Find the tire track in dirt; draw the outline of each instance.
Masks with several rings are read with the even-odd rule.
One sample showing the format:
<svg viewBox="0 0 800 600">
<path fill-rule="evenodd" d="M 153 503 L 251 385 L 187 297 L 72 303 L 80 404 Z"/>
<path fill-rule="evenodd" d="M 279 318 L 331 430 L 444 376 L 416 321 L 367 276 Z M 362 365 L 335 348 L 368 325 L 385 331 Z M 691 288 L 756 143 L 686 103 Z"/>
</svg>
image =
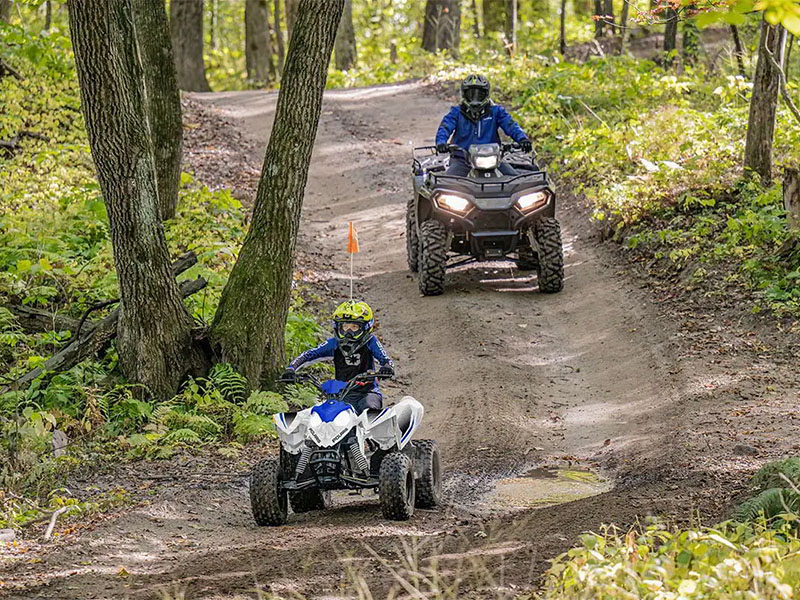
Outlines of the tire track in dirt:
<svg viewBox="0 0 800 600">
<path fill-rule="evenodd" d="M 547 559 L 562 551 L 581 532 L 605 521 L 628 522 L 644 511 L 674 509 L 658 485 L 597 496 L 557 507 L 503 517 L 494 524 L 483 524 L 484 517 L 506 510 L 485 504 L 484 494 L 498 477 L 522 473 L 538 465 L 587 464 L 613 475 L 616 468 L 630 463 L 640 467 L 674 453 L 674 432 L 682 430 L 689 384 L 675 361 L 671 325 L 657 318 L 643 296 L 602 261 L 574 202 L 567 201 L 558 212 L 565 230 L 566 280 L 564 292 L 550 296 L 536 292 L 535 278 L 497 262 L 450 272 L 444 296 L 423 299 L 405 266 L 404 211 L 410 188 L 410 147 L 429 142 L 449 103 L 419 83 L 327 92 L 307 188 L 299 246 L 326 285 L 345 296 L 347 287 L 345 243 L 348 221 L 357 225 L 362 252 L 356 258 L 358 292 L 376 308 L 380 336 L 398 365 L 399 381 L 387 388 L 389 400 L 409 392 L 427 407 L 420 437 L 436 438 L 443 450 L 449 504 L 440 511 L 421 511 L 409 523 L 386 523 L 373 499 L 350 500 L 327 512 L 291 516 L 289 525 L 280 529 L 258 528 L 251 522 L 245 482 L 237 479 L 225 484 L 175 487 L 152 504 L 97 528 L 70 548 L 76 555 L 51 557 L 44 567 L 30 568 L 28 581 L 40 586 L 20 597 L 151 597 L 164 586 L 176 585 L 191 598 L 231 598 L 262 584 L 278 594 L 300 593 L 315 597 L 341 594 L 349 566 L 362 571 L 379 598 L 391 584 L 399 539 L 419 546 L 420 556 L 446 555 L 453 562 L 479 553 L 493 566 L 515 565 L 504 577 L 509 584 L 530 585 Z M 222 112 L 259 144 L 253 160 L 261 163 L 277 95 L 266 91 L 193 95 L 194 99 Z M 490 585 L 476 578 L 472 587 Z M 130 575 L 118 577 L 120 566 Z"/>
</svg>

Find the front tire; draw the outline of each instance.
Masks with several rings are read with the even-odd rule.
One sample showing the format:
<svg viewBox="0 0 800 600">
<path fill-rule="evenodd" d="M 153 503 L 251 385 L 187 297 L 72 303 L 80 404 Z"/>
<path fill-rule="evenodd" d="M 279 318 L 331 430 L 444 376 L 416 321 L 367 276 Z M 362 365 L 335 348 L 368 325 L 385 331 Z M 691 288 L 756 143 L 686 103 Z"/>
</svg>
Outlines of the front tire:
<svg viewBox="0 0 800 600">
<path fill-rule="evenodd" d="M 257 524 L 261 526 L 277 526 L 285 524 L 288 516 L 288 508 L 287 493 L 280 486 L 281 474 L 280 461 L 276 458 L 271 458 L 260 461 L 253 469 L 250 478 L 250 496 L 252 513 Z"/>
<path fill-rule="evenodd" d="M 381 509 L 385 518 L 392 520 L 409 520 L 414 513 L 415 497 L 415 481 L 411 458 L 400 452 L 393 452 L 385 456 L 381 464 L 379 489 Z"/>
<path fill-rule="evenodd" d="M 419 288 L 422 294 L 426 296 L 440 295 L 444 292 L 445 271 L 447 256 L 447 231 L 443 224 L 433 219 L 423 222 L 420 228 L 420 241 Z"/>
<path fill-rule="evenodd" d="M 442 486 L 440 456 L 437 443 L 433 440 L 414 440 L 411 442 L 415 450 L 415 458 L 420 475 L 416 481 L 415 504 L 417 508 L 429 509 L 434 508 L 442 502 Z"/>
<path fill-rule="evenodd" d="M 420 244 L 415 213 L 415 202 L 412 200 L 407 203 L 406 227 L 407 262 L 409 269 L 413 274 L 419 271 L 420 252 Z"/>
<path fill-rule="evenodd" d="M 539 290 L 544 293 L 553 293 L 560 292 L 563 288 L 564 264 L 562 242 L 559 222 L 554 218 L 543 218 L 536 224 L 534 232 L 539 248 L 539 263 L 537 269 Z"/>
</svg>

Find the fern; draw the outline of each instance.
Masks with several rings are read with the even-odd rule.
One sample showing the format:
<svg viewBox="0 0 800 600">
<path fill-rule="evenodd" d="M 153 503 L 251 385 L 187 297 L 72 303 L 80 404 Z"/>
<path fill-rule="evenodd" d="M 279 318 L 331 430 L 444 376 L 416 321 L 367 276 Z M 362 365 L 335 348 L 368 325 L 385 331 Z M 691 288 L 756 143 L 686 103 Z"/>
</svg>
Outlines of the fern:
<svg viewBox="0 0 800 600">
<path fill-rule="evenodd" d="M 766 464 L 757 471 L 750 481 L 751 486 L 754 491 L 762 491 L 777 487 L 787 487 L 786 481 L 781 477 L 781 473 L 797 485 L 800 485 L 800 458 L 796 457 L 792 457 L 771 462 Z"/>
<path fill-rule="evenodd" d="M 733 519 L 741 522 L 752 521 L 762 517 L 769 521 L 784 513 L 795 513 L 800 511 L 800 495 L 793 490 L 785 488 L 770 488 L 747 500 L 738 506 L 734 512 Z"/>
<path fill-rule="evenodd" d="M 288 405 L 281 395 L 274 392 L 258 391 L 252 393 L 245 404 L 242 407 L 242 411 L 262 415 L 270 415 L 276 413 L 289 411 Z"/>
<path fill-rule="evenodd" d="M 249 413 L 241 413 L 235 421 L 234 428 L 234 433 L 236 437 L 244 441 L 267 435 L 271 436 L 275 436 L 275 427 L 272 418 L 264 415 Z"/>
<path fill-rule="evenodd" d="M 188 444 L 202 442 L 201 438 L 196 431 L 186 428 L 182 428 L 170 432 L 163 437 L 161 441 L 166 445 L 171 445 L 179 443 Z"/>
<path fill-rule="evenodd" d="M 225 363 L 221 363 L 213 366 L 209 373 L 208 381 L 219 391 L 224 399 L 235 404 L 240 404 L 245 400 L 248 388 L 247 382 L 246 378 L 237 372 L 230 364 Z"/>
</svg>

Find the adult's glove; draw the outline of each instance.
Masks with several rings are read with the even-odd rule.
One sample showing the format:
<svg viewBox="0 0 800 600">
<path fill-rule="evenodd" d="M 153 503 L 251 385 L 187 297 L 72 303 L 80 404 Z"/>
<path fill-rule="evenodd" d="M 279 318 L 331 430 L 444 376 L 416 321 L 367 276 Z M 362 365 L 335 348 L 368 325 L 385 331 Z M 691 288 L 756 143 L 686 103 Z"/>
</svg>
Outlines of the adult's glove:
<svg viewBox="0 0 800 600">
<path fill-rule="evenodd" d="M 393 366 L 389 365 L 384 365 L 379 368 L 378 373 L 380 375 L 388 377 L 392 377 L 396 374 Z"/>
<path fill-rule="evenodd" d="M 441 143 L 436 145 L 436 149 L 438 153 L 448 153 L 449 151 L 448 144 L 446 143 Z"/>
<path fill-rule="evenodd" d="M 532 150 L 532 144 L 530 140 L 526 139 L 520 141 L 519 144 L 522 151 L 526 153 L 530 153 Z"/>
<path fill-rule="evenodd" d="M 285 383 L 297 383 L 297 372 L 293 369 L 288 369 L 284 371 L 281 377 L 281 381 Z"/>
</svg>

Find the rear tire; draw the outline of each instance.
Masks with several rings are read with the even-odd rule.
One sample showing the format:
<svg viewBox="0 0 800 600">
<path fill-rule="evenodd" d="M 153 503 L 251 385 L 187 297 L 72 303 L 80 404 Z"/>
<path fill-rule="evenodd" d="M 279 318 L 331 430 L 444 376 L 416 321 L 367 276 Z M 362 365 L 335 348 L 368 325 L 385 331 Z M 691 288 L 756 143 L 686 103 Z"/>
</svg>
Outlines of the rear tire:
<svg viewBox="0 0 800 600">
<path fill-rule="evenodd" d="M 536 224 L 534 233 L 539 247 L 539 264 L 537 268 L 539 291 L 546 293 L 555 293 L 563 290 L 564 263 L 560 227 L 559 222 L 554 218 L 543 218 Z"/>
<path fill-rule="evenodd" d="M 381 508 L 385 518 L 393 520 L 409 520 L 414 513 L 415 497 L 415 481 L 411 458 L 400 452 L 393 452 L 386 455 L 381 463 L 379 491 Z"/>
<path fill-rule="evenodd" d="M 415 503 L 416 508 L 431 509 L 441 504 L 442 499 L 442 488 L 440 456 L 437 443 L 433 440 L 414 440 L 410 443 L 415 447 L 415 457 L 420 477 L 416 480 Z"/>
<path fill-rule="evenodd" d="M 293 512 L 297 514 L 318 510 L 324 510 L 330 506 L 331 498 L 331 493 L 328 489 L 324 491 L 317 488 L 312 488 L 289 493 L 289 501 Z"/>
<path fill-rule="evenodd" d="M 516 262 L 518 269 L 522 271 L 534 271 L 538 269 L 539 265 L 539 259 L 537 254 L 531 247 L 523 247 L 518 250 L 518 258 Z"/>
<path fill-rule="evenodd" d="M 419 268 L 420 254 L 420 244 L 415 213 L 415 202 L 412 200 L 407 203 L 406 226 L 407 262 L 410 271 L 414 273 L 418 272 Z"/>
<path fill-rule="evenodd" d="M 288 516 L 288 508 L 287 493 L 280 489 L 281 471 L 279 458 L 270 458 L 261 461 L 253 468 L 250 478 L 250 496 L 252 512 L 256 523 L 261 526 L 277 526 L 285 524 Z"/>
<path fill-rule="evenodd" d="M 443 224 L 435 220 L 427 220 L 420 226 L 420 240 L 419 287 L 422 294 L 426 296 L 439 295 L 444 292 L 445 270 L 447 255 L 447 231 Z"/>
</svg>

